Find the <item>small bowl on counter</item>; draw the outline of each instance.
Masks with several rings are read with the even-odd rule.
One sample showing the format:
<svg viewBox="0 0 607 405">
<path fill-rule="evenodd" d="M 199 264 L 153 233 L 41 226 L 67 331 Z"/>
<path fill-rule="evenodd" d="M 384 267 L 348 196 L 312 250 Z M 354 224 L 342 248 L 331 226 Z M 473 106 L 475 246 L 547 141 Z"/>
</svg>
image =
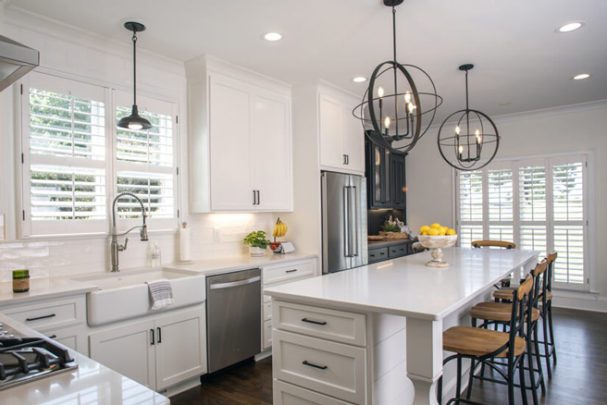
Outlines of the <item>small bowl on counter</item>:
<svg viewBox="0 0 607 405">
<path fill-rule="evenodd" d="M 456 244 L 458 235 L 433 236 L 425 235 L 420 235 L 418 238 L 420 244 L 424 247 L 430 249 L 431 253 L 432 259 L 426 263 L 426 266 L 437 268 L 445 268 L 449 266 L 447 262 L 443 260 L 443 254 L 442 249 L 452 247 Z"/>
</svg>

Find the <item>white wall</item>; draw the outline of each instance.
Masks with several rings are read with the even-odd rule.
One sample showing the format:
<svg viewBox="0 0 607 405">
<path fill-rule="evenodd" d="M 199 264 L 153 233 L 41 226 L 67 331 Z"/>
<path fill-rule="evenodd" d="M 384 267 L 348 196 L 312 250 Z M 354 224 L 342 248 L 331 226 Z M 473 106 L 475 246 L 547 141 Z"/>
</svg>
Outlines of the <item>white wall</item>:
<svg viewBox="0 0 607 405">
<path fill-rule="evenodd" d="M 589 218 L 594 221 L 595 237 L 591 239 L 591 264 L 595 277 L 593 287 L 598 294 L 577 294 L 561 293 L 556 303 L 566 306 L 600 309 L 607 311 L 607 250 L 603 248 L 607 243 L 607 212 L 602 208 L 607 206 L 607 102 L 599 102 L 499 117 L 495 117 L 495 121 L 502 137 L 498 158 L 520 157 L 575 152 L 592 152 L 594 157 L 594 180 L 589 185 L 591 193 L 594 192 L 594 212 L 591 212 Z M 422 224 L 437 221 L 446 224 L 454 224 L 454 172 L 441 158 L 436 145 L 436 136 L 437 128 L 432 128 L 407 157 L 408 205 L 408 216 L 410 225 L 416 230 Z"/>
<path fill-rule="evenodd" d="M 99 272 L 108 270 L 108 237 L 83 237 L 17 240 L 16 222 L 18 221 L 16 199 L 20 185 L 16 184 L 17 171 L 15 143 L 17 139 L 13 125 L 17 96 L 16 88 L 8 88 L 0 94 L 0 213 L 5 215 L 7 241 L 0 242 L 0 281 L 9 281 L 11 269 L 29 267 L 33 277 L 52 276 L 86 272 Z M 114 42 L 92 34 L 9 8 L 4 11 L 4 20 L 0 25 L 0 33 L 41 51 L 40 71 L 131 92 L 132 59 L 130 37 L 125 29 L 124 42 Z M 175 102 L 178 106 L 181 124 L 178 132 L 181 161 L 180 197 L 182 217 L 190 224 L 192 243 L 192 259 L 199 259 L 245 253 L 241 241 L 245 233 L 254 229 L 271 230 L 273 219 L 272 214 L 222 214 L 188 215 L 187 199 L 187 133 L 186 80 L 184 64 L 140 49 L 145 40 L 141 36 L 138 51 L 138 93 Z M 133 234 L 127 251 L 121 254 L 121 268 L 145 266 L 147 244 L 140 242 Z M 177 241 L 175 232 L 156 233 L 151 228 L 149 237 L 161 246 L 163 263 L 174 261 Z"/>
</svg>

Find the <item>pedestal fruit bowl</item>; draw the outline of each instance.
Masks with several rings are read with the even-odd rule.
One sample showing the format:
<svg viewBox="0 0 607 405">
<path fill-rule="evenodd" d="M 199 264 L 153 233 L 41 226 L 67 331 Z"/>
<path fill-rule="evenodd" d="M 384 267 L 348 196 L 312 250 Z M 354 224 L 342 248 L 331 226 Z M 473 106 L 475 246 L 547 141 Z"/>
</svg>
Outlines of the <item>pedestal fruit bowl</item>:
<svg viewBox="0 0 607 405">
<path fill-rule="evenodd" d="M 443 260 L 443 254 L 442 249 L 454 246 L 457 240 L 457 235 L 432 236 L 430 235 L 420 235 L 418 239 L 421 245 L 426 248 L 430 249 L 432 258 L 433 259 L 426 263 L 426 267 L 445 268 L 449 266 L 447 262 Z"/>
</svg>

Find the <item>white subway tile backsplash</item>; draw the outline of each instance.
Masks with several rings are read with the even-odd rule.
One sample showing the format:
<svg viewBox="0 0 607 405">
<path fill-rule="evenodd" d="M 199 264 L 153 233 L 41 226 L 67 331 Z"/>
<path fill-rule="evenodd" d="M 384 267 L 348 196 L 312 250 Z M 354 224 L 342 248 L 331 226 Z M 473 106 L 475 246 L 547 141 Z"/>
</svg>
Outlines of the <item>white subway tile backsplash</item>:
<svg viewBox="0 0 607 405">
<path fill-rule="evenodd" d="M 109 238 L 105 237 L 94 238 L 90 237 L 77 239 L 0 242 L 0 281 L 11 281 L 12 270 L 20 268 L 29 268 L 31 278 L 70 276 L 74 274 L 109 271 Z M 274 218 L 272 214 L 203 214 L 192 215 L 187 219 L 190 229 L 192 260 L 199 260 L 246 254 L 247 250 L 241 241 L 248 232 L 261 229 L 271 234 Z M 141 242 L 135 233 L 129 239 L 128 249 L 120 254 L 120 265 L 122 269 L 146 266 L 148 242 Z M 160 246 L 163 264 L 177 260 L 178 233 L 167 233 L 155 234 L 152 229 L 150 233 L 150 241 L 155 241 Z"/>
</svg>

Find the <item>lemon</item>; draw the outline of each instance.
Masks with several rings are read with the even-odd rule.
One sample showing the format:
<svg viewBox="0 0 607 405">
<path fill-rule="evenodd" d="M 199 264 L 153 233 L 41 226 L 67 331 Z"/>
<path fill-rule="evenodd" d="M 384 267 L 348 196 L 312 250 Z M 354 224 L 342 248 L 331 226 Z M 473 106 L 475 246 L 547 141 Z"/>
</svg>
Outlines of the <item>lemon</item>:
<svg viewBox="0 0 607 405">
<path fill-rule="evenodd" d="M 437 223 L 434 223 L 429 226 L 434 229 L 439 229 L 441 228 L 441 224 Z"/>
<path fill-rule="evenodd" d="M 449 235 L 456 235 L 456 233 L 455 229 L 450 228 L 448 229 L 446 234 Z"/>
<path fill-rule="evenodd" d="M 420 227 L 420 233 L 424 234 L 424 232 L 427 233 L 430 229 L 430 227 L 426 225 Z"/>
<path fill-rule="evenodd" d="M 428 232 L 428 235 L 433 236 L 438 236 L 439 234 L 439 229 L 435 228 L 431 228 Z"/>
<path fill-rule="evenodd" d="M 447 232 L 449 228 L 445 226 L 441 226 L 440 230 L 440 234 L 443 235 L 445 235 Z"/>
</svg>

